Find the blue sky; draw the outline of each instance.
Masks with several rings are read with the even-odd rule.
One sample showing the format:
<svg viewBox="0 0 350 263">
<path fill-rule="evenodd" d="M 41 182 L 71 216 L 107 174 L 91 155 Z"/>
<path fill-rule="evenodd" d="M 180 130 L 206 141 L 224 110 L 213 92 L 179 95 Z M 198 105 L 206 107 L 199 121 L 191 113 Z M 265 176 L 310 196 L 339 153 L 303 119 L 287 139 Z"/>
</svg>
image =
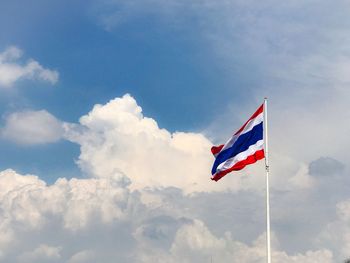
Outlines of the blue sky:
<svg viewBox="0 0 350 263">
<path fill-rule="evenodd" d="M 180 130 L 201 130 L 211 122 L 218 113 L 227 109 L 227 104 L 232 104 L 247 96 L 244 87 L 256 85 L 241 69 L 235 70 L 225 67 L 204 40 L 199 29 L 198 20 L 192 17 L 184 17 L 184 21 L 176 22 L 177 18 L 170 19 L 162 18 L 155 14 L 142 14 L 138 17 L 133 17 L 111 30 L 105 31 L 98 20 L 98 5 L 88 1 L 70 3 L 70 1 L 32 1 L 24 8 L 21 1 L 4 1 L 1 10 L 1 29 L 3 33 L 0 40 L 2 49 L 14 44 L 25 51 L 25 59 L 34 58 L 47 67 L 58 70 L 60 74 L 59 82 L 51 87 L 45 83 L 18 81 L 14 90 L 2 92 L 2 113 L 24 109 L 46 109 L 60 119 L 72 122 L 76 121 L 96 103 L 104 103 L 113 98 L 129 92 L 136 98 L 146 114 L 157 119 L 161 126 L 173 131 Z M 34 172 L 43 176 L 61 167 L 63 163 L 75 172 L 73 159 L 77 154 L 77 147 L 63 142 L 51 147 L 19 147 L 7 144 L 2 148 L 6 153 L 7 159 L 1 161 L 0 168 L 15 167 L 21 171 Z M 70 157 L 57 163 L 57 159 L 50 156 L 63 154 Z M 37 158 L 41 161 L 37 162 L 33 158 Z"/>
<path fill-rule="evenodd" d="M 98 18 L 99 14 L 105 8 L 97 8 L 98 4 L 88 1 L 79 2 L 61 1 L 34 1 L 24 7 L 21 1 L 4 1 L 1 10 L 1 29 L 3 33 L 0 39 L 2 50 L 11 45 L 15 45 L 24 50 L 26 59 L 33 57 L 48 68 L 57 69 L 60 75 L 59 82 L 52 86 L 45 83 L 29 82 L 18 82 L 14 90 L 2 92 L 2 113 L 30 108 L 38 110 L 45 109 L 64 121 L 75 122 L 96 103 L 104 103 L 113 98 L 128 93 L 132 94 L 143 108 L 145 114 L 154 117 L 158 121 L 160 126 L 173 131 L 179 130 L 194 131 L 202 130 L 232 104 L 248 99 L 249 88 L 257 85 L 258 73 L 249 61 L 236 60 L 234 66 L 223 64 L 224 59 L 216 55 L 210 44 L 206 43 L 200 28 L 200 18 L 186 14 L 168 18 L 155 14 L 141 13 L 108 30 L 104 28 Z M 77 157 L 77 146 L 62 142 L 50 147 L 25 147 L 14 145 L 8 145 L 1 147 L 5 153 L 6 158 L 1 164 L 1 168 L 15 167 L 21 171 L 31 172 L 44 176 L 54 173 L 64 164 L 66 173 L 79 173 L 72 160 Z M 255 72 L 248 75 L 247 70 Z"/>
<path fill-rule="evenodd" d="M 350 74 L 349 1 L 328 2 L 317 0 L 306 2 L 268 0 L 263 2 L 232 0 L 166 0 L 37 1 L 2 0 L 0 7 L 0 193 L 1 218 L 7 222 L 0 227 L 0 262 L 109 262 L 110 258 L 117 258 L 122 262 L 204 262 L 213 255 L 220 262 L 264 262 L 264 182 L 262 161 L 215 184 L 209 180 L 212 157 L 209 150 L 212 144 L 221 143 L 251 115 L 267 96 L 269 100 L 269 126 L 271 157 L 271 194 L 274 261 L 284 263 L 303 262 L 332 263 L 350 257 L 349 198 L 349 171 L 347 155 L 350 113 L 348 109 Z M 60 229 L 60 235 L 51 229 Z M 7 246 L 16 241 L 16 247 Z"/>
<path fill-rule="evenodd" d="M 60 80 L 56 85 L 50 86 L 40 83 L 19 83 L 14 91 L 10 91 L 4 94 L 2 112 L 27 108 L 46 109 L 62 120 L 74 122 L 96 103 L 103 103 L 115 97 L 130 93 L 137 98 L 146 113 L 157 118 L 162 126 L 172 130 L 182 129 L 186 130 L 202 128 L 222 105 L 216 105 L 212 97 L 223 98 L 218 92 L 224 84 L 224 75 L 211 59 L 204 54 L 205 50 L 201 49 L 191 32 L 183 32 L 171 25 L 157 24 L 154 17 L 147 16 L 126 22 L 126 25 L 111 32 L 103 30 L 89 13 L 92 8 L 88 2 L 81 3 L 57 2 L 34 1 L 25 8 L 18 8 L 21 2 L 9 1 L 3 4 L 1 17 L 3 21 L 1 45 L 3 49 L 9 45 L 15 44 L 25 50 L 26 55 L 34 58 L 50 68 L 60 69 Z M 65 152 L 70 157 L 65 160 L 66 165 L 72 166 L 72 159 L 76 154 L 76 147 L 62 143 L 53 147 L 26 148 L 9 145 L 0 148 L 7 152 L 8 159 L 1 162 L 2 169 L 14 166 L 21 170 L 28 166 L 28 156 L 36 156 L 41 162 L 30 161 L 30 170 L 39 174 L 56 169 L 57 157 L 50 160 L 50 156 Z"/>
</svg>

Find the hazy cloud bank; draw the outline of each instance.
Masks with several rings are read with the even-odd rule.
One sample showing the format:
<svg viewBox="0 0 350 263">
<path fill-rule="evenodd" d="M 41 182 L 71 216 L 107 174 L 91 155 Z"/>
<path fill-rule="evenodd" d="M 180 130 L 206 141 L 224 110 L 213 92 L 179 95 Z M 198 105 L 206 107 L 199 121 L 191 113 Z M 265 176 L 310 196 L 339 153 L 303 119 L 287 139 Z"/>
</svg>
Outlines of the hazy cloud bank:
<svg viewBox="0 0 350 263">
<path fill-rule="evenodd" d="M 203 222 L 193 217 L 181 216 L 181 208 L 171 208 L 165 203 L 155 207 L 150 203 L 146 203 L 140 198 L 143 192 L 131 191 L 128 187 L 128 179 L 121 175 L 107 178 L 95 179 L 59 179 L 52 185 L 48 186 L 34 175 L 20 175 L 10 169 L 0 173 L 1 192 L 0 197 L 1 208 L 0 245 L 1 262 L 93 262 L 97 261 L 102 262 L 136 262 L 206 262 L 212 255 L 215 261 L 224 262 L 230 261 L 237 262 L 264 262 L 265 258 L 264 236 L 258 237 L 251 246 L 236 240 L 228 231 L 221 237 L 215 236 Z M 274 260 L 287 263 L 298 262 L 320 262 L 325 263 L 332 262 L 333 257 L 330 250 L 308 251 L 304 254 L 290 255 L 284 252 L 274 249 Z M 158 198 L 162 198 L 162 192 L 167 192 L 167 188 L 157 194 Z"/>
</svg>

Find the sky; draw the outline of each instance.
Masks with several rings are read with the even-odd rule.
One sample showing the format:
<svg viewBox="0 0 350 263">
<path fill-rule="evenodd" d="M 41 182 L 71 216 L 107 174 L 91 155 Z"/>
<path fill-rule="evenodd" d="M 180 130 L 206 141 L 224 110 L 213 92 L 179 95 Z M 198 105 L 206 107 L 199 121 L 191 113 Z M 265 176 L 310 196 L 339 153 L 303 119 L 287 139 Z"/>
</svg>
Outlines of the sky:
<svg viewBox="0 0 350 263">
<path fill-rule="evenodd" d="M 1 0 L 0 8 L 0 263 L 42 263 L 46 262 L 89 263 L 212 262 L 265 263 L 265 177 L 263 161 L 228 175 L 216 183 L 209 179 L 214 158 L 210 152 L 211 145 L 224 143 L 268 97 L 272 249 L 272 262 L 335 263 L 350 258 L 350 174 L 347 155 L 350 112 L 348 105 L 350 97 L 350 36 L 349 1 L 342 0 L 330 2 L 318 0 L 305 1 L 197 0 L 79 0 L 75 1 L 61 0 Z"/>
</svg>

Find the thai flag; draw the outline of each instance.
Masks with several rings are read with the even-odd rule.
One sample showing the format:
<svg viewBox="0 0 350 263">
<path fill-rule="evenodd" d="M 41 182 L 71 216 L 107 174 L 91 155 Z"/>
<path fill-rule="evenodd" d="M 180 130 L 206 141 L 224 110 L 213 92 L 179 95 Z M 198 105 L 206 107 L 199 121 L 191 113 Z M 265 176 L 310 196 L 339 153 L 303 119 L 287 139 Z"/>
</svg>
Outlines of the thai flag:
<svg viewBox="0 0 350 263">
<path fill-rule="evenodd" d="M 242 169 L 247 165 L 252 164 L 259 160 L 264 158 L 263 122 L 264 118 L 264 103 L 258 109 L 242 127 L 223 145 L 218 146 L 214 146 L 210 149 L 215 157 L 215 161 L 212 170 L 212 178 L 210 179 L 217 181 L 231 171 L 237 171 Z"/>
</svg>

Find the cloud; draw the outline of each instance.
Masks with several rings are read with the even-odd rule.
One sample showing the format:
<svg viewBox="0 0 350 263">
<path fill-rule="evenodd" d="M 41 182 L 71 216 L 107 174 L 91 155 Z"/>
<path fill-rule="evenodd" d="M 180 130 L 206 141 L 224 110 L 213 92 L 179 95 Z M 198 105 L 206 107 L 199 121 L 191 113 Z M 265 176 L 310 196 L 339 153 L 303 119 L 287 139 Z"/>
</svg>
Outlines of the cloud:
<svg viewBox="0 0 350 263">
<path fill-rule="evenodd" d="M 264 181 L 262 162 L 240 173 L 228 175 L 223 182 L 215 183 L 209 180 L 208 175 L 213 158 L 209 150 L 211 143 L 204 135 L 197 133 L 170 132 L 157 126 L 156 121 L 143 115 L 142 110 L 133 97 L 126 95 L 110 101 L 103 105 L 98 104 L 87 114 L 80 118 L 80 124 L 71 125 L 65 137 L 80 145 L 81 151 L 78 164 L 85 173 L 95 178 L 108 178 L 116 174 L 122 174 L 130 179 L 130 189 L 140 191 L 141 201 L 149 208 L 155 209 L 157 215 L 169 213 L 178 217 L 183 216 L 192 220 L 176 220 L 172 217 L 159 217 L 138 227 L 133 236 L 143 244 L 141 249 L 150 250 L 157 246 L 156 253 L 147 252 L 139 261 L 146 260 L 154 261 L 152 254 L 162 253 L 163 262 L 167 262 L 164 258 L 176 259 L 185 262 L 199 261 L 208 256 L 205 251 L 196 258 L 182 256 L 178 258 L 176 254 L 162 251 L 160 247 L 171 249 L 175 244 L 165 240 L 169 235 L 174 236 L 182 225 L 186 225 L 194 219 L 201 219 L 210 230 L 221 236 L 229 229 L 238 239 L 226 240 L 229 244 L 237 242 L 246 246 L 244 253 L 251 254 L 250 249 L 256 251 L 257 247 L 248 247 L 245 242 L 252 243 L 264 228 Z M 271 191 L 272 219 L 273 228 L 280 241 L 280 245 L 287 251 L 275 254 L 280 262 L 316 262 L 322 258 L 326 262 L 333 262 L 333 251 L 336 255 L 339 248 L 329 250 L 327 244 L 318 246 L 316 241 L 318 234 L 335 215 L 333 211 L 336 204 L 344 198 L 348 181 L 345 176 L 347 172 L 341 162 L 334 158 L 324 157 L 313 160 L 308 163 L 302 163 L 282 155 L 274 167 L 285 171 L 281 174 L 273 172 L 275 182 Z M 222 260 L 233 257 L 229 252 Z M 223 221 L 218 225 L 218 214 Z M 312 227 L 307 222 L 313 222 Z M 256 260 L 260 260 L 259 253 Z"/>
<path fill-rule="evenodd" d="M 265 248 L 265 236 L 258 237 L 254 242 L 252 246 L 236 241 L 231 237 L 230 233 L 226 233 L 224 237 L 218 238 L 212 234 L 202 222 L 195 220 L 193 224 L 183 226 L 177 233 L 170 252 L 174 254 L 175 262 L 204 262 L 213 257 L 214 261 L 221 262 L 242 262 L 246 263 L 255 262 L 265 262 L 266 249 Z M 328 263 L 332 262 L 333 257 L 331 252 L 327 250 L 313 251 L 307 251 L 304 255 L 300 254 L 293 256 L 288 256 L 286 253 L 276 250 L 272 254 L 272 261 L 277 262 L 289 263 L 296 262 L 319 262 Z"/>
<path fill-rule="evenodd" d="M 44 68 L 40 63 L 32 59 L 28 61 L 22 65 L 18 60 L 23 56 L 23 51 L 14 46 L 11 46 L 4 50 L 0 55 L 0 88 L 7 88 L 12 87 L 15 82 L 21 79 L 35 79 L 47 82 L 54 84 L 58 81 L 59 75 L 57 71 Z"/>
<path fill-rule="evenodd" d="M 68 263 L 93 263 L 97 261 L 97 260 L 94 255 L 94 253 L 88 250 L 83 250 L 85 251 L 81 251 L 73 255 L 67 262 Z"/>
<path fill-rule="evenodd" d="M 60 252 L 61 248 L 59 247 L 51 247 L 44 244 L 42 244 L 33 251 L 31 251 L 25 252 L 18 257 L 19 262 L 27 263 L 33 262 L 31 263 L 38 262 L 59 262 L 60 256 Z"/>
<path fill-rule="evenodd" d="M 313 178 L 309 175 L 309 170 L 307 166 L 306 165 L 302 165 L 298 171 L 293 177 L 289 178 L 289 179 L 287 183 L 297 188 L 311 188 L 313 187 L 315 183 Z"/>
<path fill-rule="evenodd" d="M 311 188 L 315 186 L 307 171 L 309 163 L 323 156 L 328 156 L 346 164 L 346 149 L 350 146 L 347 137 L 350 131 L 350 126 L 345 120 L 349 119 L 350 113 L 348 102 L 350 94 L 348 87 L 349 79 L 348 69 L 350 64 L 349 51 L 350 42 L 349 33 L 350 21 L 346 12 L 350 2 L 343 0 L 333 4 L 318 0 L 307 2 L 287 2 L 282 4 L 275 0 L 260 2 L 235 0 L 231 1 L 220 0 L 214 1 L 196 0 L 192 1 L 174 0 L 166 1 L 152 0 L 142 1 L 138 0 L 126 1 L 113 0 L 94 3 L 94 7 L 98 21 L 108 30 L 118 30 L 130 21 L 134 22 L 147 17 L 157 21 L 154 26 L 160 26 L 162 30 L 167 30 L 169 26 L 176 25 L 176 33 L 188 41 L 198 41 L 195 46 L 205 51 L 211 62 L 232 77 L 224 82 L 231 88 L 218 90 L 227 97 L 226 101 L 220 100 L 220 105 L 227 105 L 227 109 L 214 118 L 212 124 L 202 133 L 215 142 L 224 142 L 234 129 L 239 127 L 256 108 L 265 96 L 269 97 L 269 119 L 271 178 L 271 187 L 282 191 L 297 187 Z M 237 189 L 262 185 L 255 177 L 250 177 L 242 185 L 240 180 L 230 183 L 231 187 Z M 182 28 L 196 36 L 190 40 L 185 35 L 181 35 Z M 230 97 L 241 97 L 241 103 L 233 103 Z M 248 174 L 257 174 L 256 168 L 249 168 Z M 233 121 L 231 125 L 221 125 L 229 119 Z M 339 133 L 339 124 L 343 129 Z M 326 11 L 328 15 L 324 17 Z"/>
<path fill-rule="evenodd" d="M 244 263 L 257 262 L 264 262 L 265 258 L 264 235 L 257 237 L 250 246 L 243 242 L 236 240 L 230 232 L 226 232 L 223 236 L 219 237 L 213 233 L 204 222 L 193 216 L 183 216 L 183 206 L 167 210 L 165 202 L 161 207 L 154 208 L 140 199 L 141 191 L 130 191 L 128 180 L 120 174 L 110 178 L 88 179 L 58 179 L 53 185 L 48 185 L 37 177 L 32 175 L 21 175 L 12 170 L 0 171 L 0 215 L 1 221 L 0 230 L 1 236 L 0 240 L 1 262 L 15 263 L 24 262 L 65 262 L 69 263 L 88 262 L 132 262 L 152 263 L 157 262 L 203 262 L 212 256 L 215 261 L 222 262 L 231 261 Z M 274 258 L 276 262 L 290 263 L 294 262 L 323 263 L 331 263 L 333 257 L 331 252 L 325 249 L 307 251 L 302 254 L 290 255 L 278 249 L 274 249 Z M 152 192 L 162 198 L 163 194 L 170 193 L 172 189 L 162 189 L 159 193 Z M 183 196 L 188 202 L 190 197 Z M 176 198 L 172 203 L 176 204 Z"/>
<path fill-rule="evenodd" d="M 208 192 L 229 190 L 236 191 L 245 188 L 263 189 L 263 177 L 252 176 L 248 178 L 242 174 L 227 177 L 225 184 L 214 182 L 210 180 L 211 175 L 210 171 L 214 158 L 210 151 L 212 143 L 207 137 L 200 133 L 196 133 L 176 131 L 172 133 L 159 127 L 154 119 L 144 116 L 140 107 L 132 96 L 127 94 L 122 97 L 114 99 L 103 105 L 98 104 L 87 114 L 80 118 L 80 124 L 73 124 L 68 126 L 64 137 L 80 146 L 81 152 L 77 163 L 83 171 L 93 177 L 101 178 L 108 177 L 116 173 L 122 173 L 131 179 L 131 187 L 134 189 L 176 187 L 182 190 L 187 194 L 198 192 Z M 248 170 L 249 174 L 259 174 L 257 167 L 256 170 Z M 256 166 L 262 168 L 260 163 Z"/>
<path fill-rule="evenodd" d="M 344 172 L 345 167 L 346 166 L 334 158 L 326 157 L 322 157 L 310 163 L 309 167 L 311 176 L 312 175 L 319 176 L 331 176 L 335 174 L 340 174 Z"/>
<path fill-rule="evenodd" d="M 13 141 L 18 144 L 27 145 L 50 143 L 55 142 L 61 139 L 64 133 L 64 124 L 49 113 L 45 110 L 35 111 L 26 110 L 28 111 L 16 112 L 12 113 L 5 117 L 5 123 L 4 127 L 0 130 L 2 138 Z"/>
<path fill-rule="evenodd" d="M 262 174 L 263 162 L 259 162 L 255 165 L 234 176 L 226 176 L 226 184 L 211 182 L 210 177 L 210 170 L 214 159 L 210 152 L 210 148 L 213 144 L 204 134 L 178 131 L 172 133 L 159 127 L 155 120 L 142 115 L 142 109 L 131 95 L 127 94 L 120 98 L 116 98 L 103 105 L 99 104 L 95 105 L 89 113 L 81 117 L 79 123 L 67 123 L 59 120 L 45 110 L 16 112 L 10 114 L 5 117 L 5 124 L 1 131 L 2 138 L 23 145 L 32 145 L 56 142 L 61 139 L 65 139 L 80 145 L 81 153 L 77 162 L 83 172 L 93 177 L 102 178 L 112 176 L 116 173 L 126 174 L 131 180 L 132 189 L 176 187 L 188 194 L 197 192 L 234 191 L 254 189 L 263 193 L 264 181 L 263 176 L 251 176 Z M 308 175 L 307 164 L 300 163 L 281 154 L 278 161 L 273 155 L 274 171 L 290 169 L 274 180 L 272 186 L 282 190 L 289 190 L 301 188 L 310 188 L 314 185 L 313 178 Z M 142 177 L 139 171 L 142 166 Z M 299 169 L 299 172 L 295 174 L 295 169 Z"/>
<path fill-rule="evenodd" d="M 57 259 L 60 263 L 69 259 L 73 262 L 82 258 L 87 252 L 82 253 L 90 247 L 101 256 L 107 250 L 106 259 L 110 255 L 118 255 L 124 247 L 115 247 L 116 243 L 106 244 L 108 238 L 107 234 L 118 242 L 128 242 L 132 241 L 131 233 L 123 227 L 128 225 L 127 221 L 133 217 L 133 212 L 137 213 L 137 205 L 143 206 L 137 202 L 133 207 L 134 198 L 126 188 L 127 184 L 122 176 L 106 179 L 73 179 L 69 181 L 60 178 L 55 184 L 48 186 L 36 176 L 29 175 L 23 176 L 11 170 L 7 170 L 0 173 L 1 189 L 1 215 L 2 223 L 0 229 L 2 236 L 0 250 L 4 253 L 3 262 L 20 262 L 25 259 L 29 262 L 46 262 L 45 260 Z M 126 244 L 125 249 L 134 243 Z M 84 234 L 89 237 L 84 241 Z M 20 255 L 17 261 L 16 256 Z"/>
<path fill-rule="evenodd" d="M 341 260 L 350 259 L 350 230 L 349 226 L 350 220 L 349 213 L 350 203 L 350 199 L 339 202 L 336 207 L 337 217 L 333 221 L 328 223 L 323 231 L 319 235 L 317 240 L 320 245 L 327 244 L 332 249 L 337 249 L 339 250 L 338 254 L 336 258 L 340 263 Z"/>
<path fill-rule="evenodd" d="M 102 178 L 118 173 L 126 174 L 131 180 L 131 185 L 133 189 L 168 187 L 176 187 L 188 194 L 198 192 L 253 190 L 264 193 L 263 162 L 259 162 L 255 165 L 233 176 L 229 175 L 225 178 L 225 183 L 215 183 L 210 180 L 210 170 L 214 159 L 210 152 L 210 147 L 214 144 L 203 134 L 177 131 L 172 133 L 159 127 L 156 121 L 142 114 L 142 109 L 131 95 L 127 94 L 120 98 L 116 98 L 103 105 L 99 104 L 94 106 L 90 112 L 80 118 L 79 124 L 70 124 L 65 126 L 65 138 L 80 145 L 81 152 L 77 163 L 83 171 L 93 177 Z M 310 170 L 307 161 L 302 162 L 286 151 L 276 147 L 272 153 L 272 187 L 281 191 L 290 191 L 298 189 L 313 189 L 316 183 L 314 176 L 316 167 L 322 164 L 330 163 L 330 169 L 337 165 L 337 161 L 330 158 L 328 163 L 320 160 L 312 164 Z"/>
<path fill-rule="evenodd" d="M 61 257 L 72 262 L 84 261 L 87 257 L 101 259 L 102 255 L 110 256 L 117 252 L 110 248 L 99 247 L 91 239 L 69 251 L 62 245 L 63 239 L 70 238 L 78 242 L 83 235 L 95 235 L 102 232 L 108 236 L 114 234 L 126 241 L 115 240 L 118 251 L 125 250 L 129 252 L 121 254 L 121 262 L 157 262 L 153 254 L 165 262 L 202 260 L 208 256 L 206 245 L 199 249 L 195 247 L 185 250 L 189 245 L 175 242 L 177 236 L 185 242 L 181 229 L 189 233 L 188 225 L 201 232 L 207 233 L 208 237 L 201 236 L 203 240 L 212 239 L 223 260 L 241 255 L 254 254 L 259 263 L 264 251 L 257 245 L 249 245 L 260 237 L 265 224 L 263 161 L 241 172 L 229 175 L 218 183 L 210 181 L 209 174 L 213 158 L 210 153 L 211 142 L 201 133 L 170 132 L 160 128 L 155 120 L 143 115 L 142 109 L 131 95 L 126 94 L 103 105 L 98 103 L 88 114 L 81 117 L 78 123 L 63 123 L 45 111 L 17 113 L 5 120 L 13 119 L 15 124 L 31 121 L 31 127 L 39 127 L 41 132 L 48 126 L 55 127 L 54 131 L 61 130 L 55 138 L 63 138 L 80 145 L 81 151 L 77 164 L 90 179 L 60 179 L 50 187 L 33 175 L 22 176 L 11 170 L 3 171 L 0 192 L 7 198 L 0 202 L 6 219 L 1 233 L 0 246 L 7 252 L 11 243 L 16 243 L 16 236 L 23 235 L 20 228 L 12 227 L 13 223 L 37 232 L 44 237 L 34 237 L 39 241 L 28 248 L 25 240 L 19 244 L 27 258 L 27 251 L 33 251 L 43 244 L 60 250 Z M 346 166 L 336 158 L 322 157 L 303 164 L 291 159 L 289 165 L 283 155 L 280 160 L 290 169 L 279 175 L 271 189 L 272 224 L 275 235 L 274 251 L 280 262 L 306 261 L 315 262 L 321 257 L 328 263 L 345 246 L 333 247 L 325 242 L 319 245 L 319 232 L 329 232 L 324 228 L 336 217 L 335 208 L 349 192 L 346 186 L 350 183 Z M 48 229 L 62 229 L 63 236 L 57 237 Z M 10 250 L 3 258 L 13 257 Z M 226 232 L 232 233 L 234 237 L 226 236 Z M 17 134 L 15 129 L 7 134 Z M 28 138 L 44 137 L 32 135 Z M 224 253 L 222 247 L 230 250 Z M 27 128 L 19 129 L 27 132 Z"/>
<path fill-rule="evenodd" d="M 143 116 L 141 107 L 137 105 L 135 99 L 128 94 L 121 98 L 117 98 L 104 105 L 95 105 L 91 112 L 80 118 L 80 128 L 76 130 L 72 129 L 67 133 L 68 138 L 81 146 L 81 152 L 78 163 L 84 172 L 98 178 L 108 177 L 119 172 L 127 175 L 131 180 L 132 187 L 138 189 L 149 187 L 166 187 L 171 186 L 180 188 L 187 192 L 201 191 L 218 189 L 220 185 L 211 183 L 209 173 L 212 160 L 210 153 L 211 142 L 201 134 L 177 132 L 171 133 L 164 129 L 159 128 L 155 120 Z"/>
</svg>

